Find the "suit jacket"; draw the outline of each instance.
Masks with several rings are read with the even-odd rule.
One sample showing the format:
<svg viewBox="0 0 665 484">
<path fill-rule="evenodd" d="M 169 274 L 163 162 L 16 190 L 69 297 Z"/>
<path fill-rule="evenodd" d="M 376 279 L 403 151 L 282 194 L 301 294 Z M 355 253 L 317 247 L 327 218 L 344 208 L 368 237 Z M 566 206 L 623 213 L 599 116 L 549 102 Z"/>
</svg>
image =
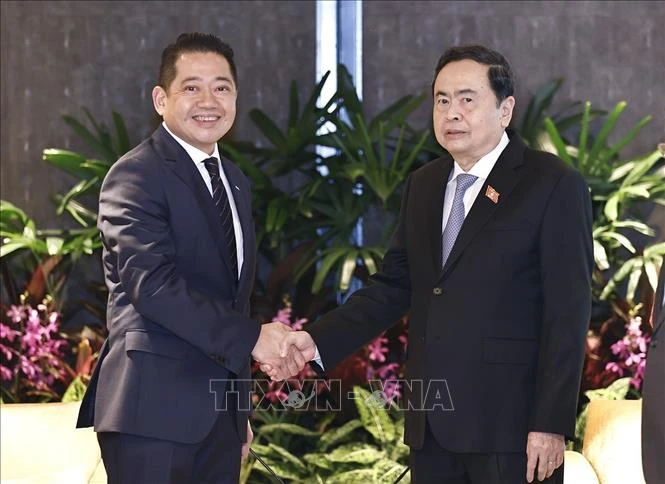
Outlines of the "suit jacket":
<svg viewBox="0 0 665 484">
<path fill-rule="evenodd" d="M 406 414 L 405 442 L 413 448 L 422 447 L 426 417 L 439 444 L 455 452 L 524 452 L 528 431 L 540 431 L 573 435 L 591 301 L 591 273 L 593 265 L 592 220 L 589 190 L 582 176 L 553 155 L 527 148 L 516 133 L 508 131 L 510 142 L 500 156 L 468 214 L 445 266 L 441 269 L 441 222 L 445 187 L 454 162 L 448 155 L 426 164 L 410 176 L 403 196 L 399 223 L 380 270 L 367 287 L 353 294 L 345 304 L 322 318 L 308 329 L 316 343 L 326 369 L 335 366 L 340 360 L 395 323 L 406 311 L 410 311 L 409 340 L 404 396 L 410 409 Z M 485 195 L 488 185 L 499 193 L 498 204 Z"/>
<path fill-rule="evenodd" d="M 665 309 L 663 305 L 663 298 L 665 290 L 665 262 L 661 268 L 658 286 L 655 296 L 653 319 L 653 332 L 648 351 L 642 393 L 643 398 L 642 417 L 642 455 L 644 475 L 647 484 L 655 484 L 662 483 L 665 478 L 665 414 L 662 409 L 665 402 L 665 328 Z"/>
<path fill-rule="evenodd" d="M 97 432 L 120 432 L 185 443 L 198 443 L 209 433 L 217 415 L 216 410 L 226 403 L 226 390 L 235 389 L 248 396 L 249 387 L 226 386 L 229 380 L 250 379 L 250 354 L 261 330 L 258 322 L 249 318 L 249 299 L 255 271 L 256 256 L 249 181 L 230 161 L 223 159 L 222 166 L 232 189 L 244 237 L 244 261 L 240 278 L 230 270 L 230 254 L 213 201 L 198 170 L 183 148 L 160 126 L 153 135 L 115 163 L 106 177 L 101 190 L 98 222 L 103 244 L 103 264 L 108 290 L 107 323 L 109 334 L 82 405 L 77 426 L 94 426 Z M 248 401 L 245 397 L 236 421 L 240 438 L 245 442 Z"/>
</svg>

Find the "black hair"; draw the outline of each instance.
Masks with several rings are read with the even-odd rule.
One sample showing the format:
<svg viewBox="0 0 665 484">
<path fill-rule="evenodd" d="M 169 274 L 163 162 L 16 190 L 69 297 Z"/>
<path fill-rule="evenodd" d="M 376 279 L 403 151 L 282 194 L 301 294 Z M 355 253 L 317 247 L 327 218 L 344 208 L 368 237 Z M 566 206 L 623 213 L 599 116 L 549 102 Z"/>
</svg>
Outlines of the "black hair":
<svg viewBox="0 0 665 484">
<path fill-rule="evenodd" d="M 195 32 L 193 33 L 183 33 L 179 35 L 175 43 L 169 45 L 163 50 L 159 72 L 158 85 L 167 90 L 177 75 L 176 70 L 176 62 L 181 53 L 188 52 L 197 52 L 206 53 L 210 52 L 218 54 L 225 58 L 229 64 L 234 83 L 237 88 L 237 73 L 234 58 L 234 53 L 230 45 L 223 41 L 215 35 Z"/>
<path fill-rule="evenodd" d="M 462 46 L 455 46 L 447 49 L 439 59 L 436 66 L 432 86 L 433 91 L 435 79 L 443 67 L 451 62 L 468 59 L 489 66 L 488 73 L 489 83 L 497 99 L 497 105 L 509 96 L 512 96 L 514 92 L 514 79 L 512 70 L 506 58 L 501 54 L 493 50 L 481 45 L 464 45 Z"/>
</svg>

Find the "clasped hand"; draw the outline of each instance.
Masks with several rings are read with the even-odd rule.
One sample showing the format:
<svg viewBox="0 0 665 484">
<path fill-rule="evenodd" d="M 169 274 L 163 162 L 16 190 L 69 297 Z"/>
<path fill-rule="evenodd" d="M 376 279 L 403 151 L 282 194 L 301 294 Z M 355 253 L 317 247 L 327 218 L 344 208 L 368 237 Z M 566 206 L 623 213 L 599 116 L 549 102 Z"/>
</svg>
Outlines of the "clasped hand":
<svg viewBox="0 0 665 484">
<path fill-rule="evenodd" d="M 302 331 L 293 331 L 287 326 L 278 322 L 262 324 L 260 334 L 252 353 L 253 358 L 260 363 L 260 369 L 274 380 L 284 380 L 293 376 L 300 372 L 308 362 L 314 358 L 316 351 L 316 347 L 310 335 Z"/>
</svg>

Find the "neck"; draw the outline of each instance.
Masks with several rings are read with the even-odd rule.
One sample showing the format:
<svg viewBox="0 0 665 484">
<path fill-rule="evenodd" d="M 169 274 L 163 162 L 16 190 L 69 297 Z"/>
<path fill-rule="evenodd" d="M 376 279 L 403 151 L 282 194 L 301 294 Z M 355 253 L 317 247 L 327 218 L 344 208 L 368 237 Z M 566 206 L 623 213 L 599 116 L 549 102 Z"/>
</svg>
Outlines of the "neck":
<svg viewBox="0 0 665 484">
<path fill-rule="evenodd" d="M 478 158 L 474 160 L 459 160 L 455 159 L 456 163 L 460 166 L 460 168 L 466 172 L 470 171 L 473 167 L 480 159 L 481 158 Z"/>
</svg>

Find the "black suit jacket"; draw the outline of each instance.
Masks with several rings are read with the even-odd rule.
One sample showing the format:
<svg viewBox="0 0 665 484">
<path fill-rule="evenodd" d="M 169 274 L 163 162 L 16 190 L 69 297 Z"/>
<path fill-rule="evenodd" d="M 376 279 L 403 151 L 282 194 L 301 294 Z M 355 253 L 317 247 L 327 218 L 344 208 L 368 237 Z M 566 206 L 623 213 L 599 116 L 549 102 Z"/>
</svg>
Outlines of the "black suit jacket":
<svg viewBox="0 0 665 484">
<path fill-rule="evenodd" d="M 325 368 L 330 368 L 410 311 L 409 342 L 404 395 L 412 409 L 406 413 L 405 442 L 413 448 L 422 447 L 426 417 L 440 445 L 454 452 L 524 452 L 528 430 L 573 435 L 591 301 L 590 283 L 593 264 L 592 220 L 589 190 L 582 176 L 553 155 L 528 149 L 516 133 L 509 131 L 510 141 L 486 181 L 465 220 L 445 267 L 441 270 L 441 226 L 444 191 L 454 163 L 450 155 L 439 158 L 411 174 L 403 198 L 398 227 L 381 269 L 373 278 L 370 285 L 351 296 L 346 304 L 323 317 L 308 330 L 317 344 Z M 485 195 L 488 184 L 499 194 L 498 204 Z M 433 408 L 434 403 L 442 404 L 434 410 L 418 411 L 424 408 Z"/>
<path fill-rule="evenodd" d="M 662 483 L 665 478 L 665 413 L 663 409 L 665 402 L 665 309 L 663 305 L 663 297 L 665 290 L 665 262 L 661 268 L 658 286 L 655 296 L 653 319 L 653 330 L 651 342 L 648 351 L 642 393 L 642 451 L 644 476 L 647 484 L 655 484 Z"/>
<path fill-rule="evenodd" d="M 225 399 L 226 380 L 250 379 L 250 354 L 261 330 L 257 322 L 249 318 L 249 299 L 255 271 L 255 243 L 249 183 L 236 166 L 223 158 L 222 165 L 231 186 L 243 231 L 244 262 L 240 279 L 230 271 L 229 252 L 213 201 L 198 170 L 183 148 L 160 126 L 151 137 L 117 161 L 106 176 L 101 191 L 98 223 L 103 243 L 103 263 L 109 294 L 107 313 L 108 338 L 81 407 L 78 426 L 94 426 L 97 432 L 120 432 L 186 443 L 199 442 L 208 434 Z M 245 442 L 248 404 L 245 397 L 237 421 L 239 437 Z M 244 396 L 250 388 L 242 388 Z"/>
</svg>

